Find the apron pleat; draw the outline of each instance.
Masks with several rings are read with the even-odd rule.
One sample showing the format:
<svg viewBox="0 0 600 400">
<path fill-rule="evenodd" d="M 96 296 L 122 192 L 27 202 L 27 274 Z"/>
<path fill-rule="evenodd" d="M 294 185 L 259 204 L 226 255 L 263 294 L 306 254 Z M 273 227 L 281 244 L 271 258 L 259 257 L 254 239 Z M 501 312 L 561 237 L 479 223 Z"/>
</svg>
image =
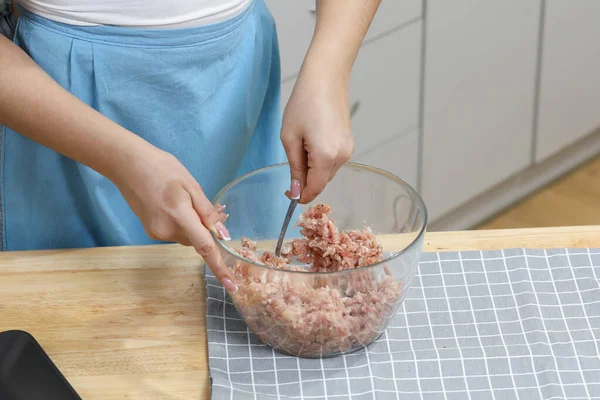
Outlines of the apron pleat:
<svg viewBox="0 0 600 400">
<path fill-rule="evenodd" d="M 195 28 L 156 30 L 110 27 L 77 27 L 50 21 L 23 10 L 16 32 L 16 42 L 58 83 L 99 112 L 158 147 L 176 156 L 201 185 L 206 195 L 212 200 L 219 190 L 242 173 L 287 160 L 279 139 L 281 125 L 279 56 L 274 22 L 262 1 L 256 1 L 243 13 L 228 21 Z M 4 129 L 2 145 L 2 233 L 5 250 L 17 250 L 151 244 L 158 243 L 147 236 L 140 222 L 112 182 L 89 168 L 38 144 L 9 129 Z"/>
</svg>

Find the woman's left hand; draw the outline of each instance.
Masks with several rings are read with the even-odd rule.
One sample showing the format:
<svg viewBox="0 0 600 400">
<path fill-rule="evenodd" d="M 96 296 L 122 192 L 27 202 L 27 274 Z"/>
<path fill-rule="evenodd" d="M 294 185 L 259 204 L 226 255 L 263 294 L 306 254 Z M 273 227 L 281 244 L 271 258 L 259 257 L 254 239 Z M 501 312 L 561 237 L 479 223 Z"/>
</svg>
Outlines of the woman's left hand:
<svg viewBox="0 0 600 400">
<path fill-rule="evenodd" d="M 330 79 L 326 74 L 314 71 L 302 70 L 299 76 L 284 112 L 281 139 L 290 164 L 292 182 L 289 194 L 291 198 L 299 198 L 302 205 L 314 200 L 324 189 L 327 184 L 335 175 L 340 167 L 351 158 L 354 148 L 354 141 L 351 130 L 348 94 L 348 83 L 346 79 Z"/>
</svg>

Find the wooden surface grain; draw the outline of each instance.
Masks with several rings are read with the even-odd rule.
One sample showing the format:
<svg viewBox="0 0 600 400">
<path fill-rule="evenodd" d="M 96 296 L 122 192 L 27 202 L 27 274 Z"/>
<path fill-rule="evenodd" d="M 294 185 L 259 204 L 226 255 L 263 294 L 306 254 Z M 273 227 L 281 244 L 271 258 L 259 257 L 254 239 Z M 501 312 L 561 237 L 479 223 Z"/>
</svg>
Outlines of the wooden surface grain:
<svg viewBox="0 0 600 400">
<path fill-rule="evenodd" d="M 29 332 L 36 338 L 79 393 L 85 399 L 137 399 L 142 400 L 207 399 L 209 390 L 205 317 L 205 296 L 201 259 L 190 249 L 175 245 L 0 253 L 0 330 L 21 329 Z M 600 226 L 428 233 L 424 242 L 424 251 L 477 250 L 521 247 L 540 248 L 565 247 L 600 247 Z"/>
<path fill-rule="evenodd" d="M 600 185 L 598 184 L 600 176 L 600 155 L 526 198 L 478 226 L 477 229 L 508 229 L 538 227 L 549 227 L 579 225 L 595 225 L 600 224 Z"/>
</svg>

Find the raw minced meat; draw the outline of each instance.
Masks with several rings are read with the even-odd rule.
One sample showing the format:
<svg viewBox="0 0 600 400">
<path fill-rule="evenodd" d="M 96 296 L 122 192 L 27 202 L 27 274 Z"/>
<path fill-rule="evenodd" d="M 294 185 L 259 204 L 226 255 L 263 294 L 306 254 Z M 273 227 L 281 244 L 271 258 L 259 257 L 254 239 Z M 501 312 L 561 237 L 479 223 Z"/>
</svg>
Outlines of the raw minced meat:
<svg viewBox="0 0 600 400">
<path fill-rule="evenodd" d="M 377 242 L 375 237 L 368 227 L 363 232 L 355 230 L 344 232 L 339 232 L 334 220 L 330 218 L 331 208 L 323 204 L 316 204 L 300 216 L 297 225 L 302 228 L 300 233 L 306 238 L 293 240 L 291 248 L 291 254 L 297 256 L 298 260 L 311 265 L 311 272 L 326 272 L 347 270 L 370 265 L 381 261 L 382 247 Z"/>
<path fill-rule="evenodd" d="M 242 238 L 242 247 L 237 250 L 240 255 L 248 260 L 274 268 L 274 270 L 262 269 L 240 261 L 234 268 L 234 278 L 239 289 L 234 298 L 235 304 L 251 330 L 264 342 L 289 354 L 308 357 L 316 357 L 345 352 L 370 343 L 376 339 L 386 326 L 402 297 L 402 285 L 382 266 L 365 269 L 359 269 L 382 260 L 382 250 L 371 230 L 339 232 L 330 216 L 331 208 L 323 204 L 316 204 L 301 215 L 297 224 L 301 229 L 302 239 L 296 239 L 285 245 L 280 258 L 271 252 L 257 252 L 256 243 L 247 238 Z M 311 265 L 308 269 L 295 265 L 290 265 L 294 256 L 301 262 Z M 340 271 L 347 272 L 334 274 L 313 274 Z"/>
</svg>

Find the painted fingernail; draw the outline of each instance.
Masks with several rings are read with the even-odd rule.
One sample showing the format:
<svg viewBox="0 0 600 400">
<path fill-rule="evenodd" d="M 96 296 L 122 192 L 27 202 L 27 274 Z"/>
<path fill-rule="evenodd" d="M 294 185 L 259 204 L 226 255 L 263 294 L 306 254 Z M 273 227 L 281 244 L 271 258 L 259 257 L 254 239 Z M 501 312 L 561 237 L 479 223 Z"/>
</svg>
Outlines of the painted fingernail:
<svg viewBox="0 0 600 400">
<path fill-rule="evenodd" d="M 230 234 L 229 233 L 227 229 L 221 221 L 215 223 L 215 228 L 218 234 L 223 240 L 227 241 L 231 240 Z"/>
<path fill-rule="evenodd" d="M 226 205 L 221 205 L 216 208 L 216 209 L 218 212 L 222 212 L 226 209 Z"/>
<path fill-rule="evenodd" d="M 222 284 L 223 286 L 228 292 L 233 293 L 237 292 L 238 288 L 236 284 L 231 280 L 229 278 L 225 278 L 222 280 Z"/>
<path fill-rule="evenodd" d="M 291 181 L 290 194 L 291 198 L 296 200 L 300 198 L 300 191 L 301 193 L 300 187 L 300 183 L 298 180 L 294 179 Z"/>
</svg>

